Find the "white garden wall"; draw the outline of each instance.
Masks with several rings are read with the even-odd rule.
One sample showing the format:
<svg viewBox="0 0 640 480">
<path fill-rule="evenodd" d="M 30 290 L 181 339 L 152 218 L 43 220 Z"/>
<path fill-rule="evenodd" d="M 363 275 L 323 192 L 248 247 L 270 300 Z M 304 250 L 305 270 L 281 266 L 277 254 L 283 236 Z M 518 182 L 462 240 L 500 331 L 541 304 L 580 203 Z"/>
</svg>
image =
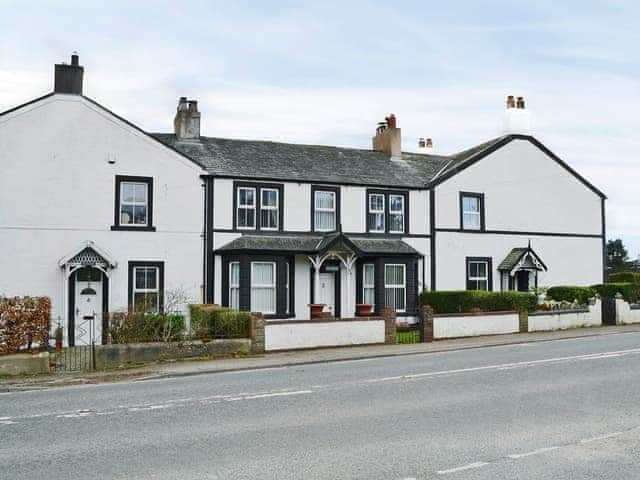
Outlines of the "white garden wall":
<svg viewBox="0 0 640 480">
<path fill-rule="evenodd" d="M 355 320 L 329 321 L 307 321 L 267 322 L 265 326 L 265 349 L 268 351 L 355 345 L 385 343 L 385 320 L 379 319 Z"/>
<path fill-rule="evenodd" d="M 627 324 L 640 323 L 640 305 L 631 305 L 622 299 L 616 299 L 616 324 Z"/>
<path fill-rule="evenodd" d="M 434 339 L 454 338 L 487 335 L 515 333 L 519 332 L 519 316 L 517 312 L 497 312 L 495 313 L 471 314 L 450 315 L 434 316 Z"/>
<path fill-rule="evenodd" d="M 575 310 L 539 313 L 535 312 L 529 314 L 528 323 L 528 332 L 561 330 L 574 328 L 599 326 L 602 324 L 601 301 L 597 300 L 595 304 L 585 309 Z"/>
</svg>

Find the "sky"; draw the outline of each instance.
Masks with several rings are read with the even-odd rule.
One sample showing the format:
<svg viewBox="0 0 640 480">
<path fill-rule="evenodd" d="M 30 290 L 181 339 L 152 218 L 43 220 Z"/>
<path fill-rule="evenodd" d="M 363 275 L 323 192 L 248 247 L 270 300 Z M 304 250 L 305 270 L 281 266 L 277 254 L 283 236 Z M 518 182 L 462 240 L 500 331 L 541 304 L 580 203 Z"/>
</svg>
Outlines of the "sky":
<svg viewBox="0 0 640 480">
<path fill-rule="evenodd" d="M 369 148 L 377 121 L 394 112 L 402 129 L 403 149 L 411 152 L 419 137 L 433 137 L 436 153 L 454 153 L 500 135 L 506 95 L 524 96 L 532 116 L 532 134 L 607 194 L 607 237 L 622 238 L 633 258 L 640 250 L 640 2 L 628 0 L 588 1 L 399 1 L 182 1 L 26 1 L 0 0 L 0 112 L 53 90 L 53 64 L 68 60 L 76 50 L 85 69 L 84 93 L 148 131 L 170 132 L 179 95 L 199 100 L 203 135 Z"/>
</svg>

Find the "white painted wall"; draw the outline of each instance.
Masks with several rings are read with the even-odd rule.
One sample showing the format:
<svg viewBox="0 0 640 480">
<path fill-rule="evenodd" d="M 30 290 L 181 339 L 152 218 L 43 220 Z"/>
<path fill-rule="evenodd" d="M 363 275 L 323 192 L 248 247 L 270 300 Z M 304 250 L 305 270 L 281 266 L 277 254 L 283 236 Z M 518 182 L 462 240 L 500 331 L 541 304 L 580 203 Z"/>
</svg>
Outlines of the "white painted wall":
<svg viewBox="0 0 640 480">
<path fill-rule="evenodd" d="M 214 178 L 214 216 L 213 220 L 214 228 L 223 229 L 233 229 L 233 207 L 234 201 L 233 180 L 224 178 Z"/>
<path fill-rule="evenodd" d="M 284 215 L 284 229 L 292 231 L 310 231 L 312 223 L 310 214 L 311 208 L 311 185 L 298 183 L 284 183 L 284 200 L 285 204 Z"/>
<path fill-rule="evenodd" d="M 341 186 L 341 220 L 343 231 L 348 232 L 366 232 L 366 188 L 362 187 L 348 186 Z"/>
<path fill-rule="evenodd" d="M 437 228 L 460 228 L 459 191 L 485 193 L 486 229 L 492 230 L 575 233 L 600 235 L 602 230 L 601 221 L 601 199 L 555 161 L 527 140 L 514 140 L 436 187 L 436 214 Z"/>
<path fill-rule="evenodd" d="M 429 221 L 429 190 L 412 190 L 409 194 L 409 205 L 410 209 L 409 214 L 409 233 L 414 234 L 429 234 Z"/>
<path fill-rule="evenodd" d="M 165 290 L 183 289 L 191 301 L 201 301 L 203 244 L 201 236 L 203 225 L 203 190 L 199 176 L 204 172 L 192 162 L 81 97 L 73 95 L 55 95 L 0 117 L 0 249 L 6 253 L 0 260 L 0 292 L 6 295 L 45 295 L 51 297 L 53 304 L 52 318 L 65 319 L 63 292 L 63 274 L 58 265 L 59 260 L 87 240 L 92 240 L 119 263 L 110 275 L 110 311 L 127 308 L 128 265 L 129 260 L 160 260 L 165 262 Z M 153 222 L 157 232 L 110 231 L 114 218 L 115 175 L 151 176 L 154 180 Z"/>
<path fill-rule="evenodd" d="M 630 304 L 622 299 L 616 299 L 616 324 L 627 324 L 640 323 L 640 309 L 636 308 L 632 309 Z"/>
<path fill-rule="evenodd" d="M 519 317 L 517 313 L 508 313 L 506 314 L 484 315 L 434 316 L 434 338 L 438 339 L 500 334 L 517 333 L 519 330 Z"/>
<path fill-rule="evenodd" d="M 532 332 L 537 331 L 546 331 L 561 330 L 575 328 L 601 326 L 602 322 L 601 301 L 598 299 L 594 305 L 590 305 L 587 312 L 580 311 L 576 312 L 551 312 L 542 315 L 538 314 L 532 315 L 530 314 L 528 320 L 528 331 Z"/>
<path fill-rule="evenodd" d="M 538 285 L 547 287 L 557 285 L 593 285 L 602 281 L 602 243 L 600 238 L 586 238 L 512 235 L 459 233 L 451 232 L 438 232 L 436 238 L 436 267 L 437 281 L 436 285 L 438 290 L 454 290 L 465 289 L 466 283 L 465 260 L 467 256 L 484 257 L 493 257 L 493 291 L 500 291 L 500 280 L 497 268 L 499 264 L 514 247 L 526 247 L 530 239 L 533 249 L 548 267 L 548 272 L 539 272 Z"/>
<path fill-rule="evenodd" d="M 268 321 L 265 326 L 265 347 L 266 351 L 325 347 L 368 344 L 385 343 L 385 320 L 353 320 L 353 321 L 289 323 L 270 325 Z"/>
</svg>

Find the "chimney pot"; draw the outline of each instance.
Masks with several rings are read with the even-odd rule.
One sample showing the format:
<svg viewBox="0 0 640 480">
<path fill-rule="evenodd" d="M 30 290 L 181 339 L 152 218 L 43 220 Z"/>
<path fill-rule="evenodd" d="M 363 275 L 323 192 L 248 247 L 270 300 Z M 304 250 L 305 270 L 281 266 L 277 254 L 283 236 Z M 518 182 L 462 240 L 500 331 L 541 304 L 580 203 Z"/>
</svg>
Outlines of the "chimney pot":
<svg viewBox="0 0 640 480">
<path fill-rule="evenodd" d="M 391 114 L 387 117 L 385 117 L 385 122 L 379 122 L 376 131 L 376 135 L 372 138 L 373 150 L 375 151 L 382 152 L 391 157 L 397 157 L 401 156 L 401 129 L 397 128 L 396 118 L 394 114 Z"/>
<path fill-rule="evenodd" d="M 431 138 L 427 138 L 426 141 L 426 148 L 433 148 L 433 142 Z"/>
<path fill-rule="evenodd" d="M 516 108 L 521 109 L 525 109 L 525 104 L 524 97 L 521 96 L 517 98 L 516 107 Z"/>
<path fill-rule="evenodd" d="M 515 100 L 513 95 L 509 95 L 507 98 L 506 103 L 506 108 L 508 109 L 512 108 L 515 108 Z"/>
<path fill-rule="evenodd" d="M 388 124 L 389 128 L 396 128 L 396 117 L 393 113 L 386 119 Z"/>
</svg>

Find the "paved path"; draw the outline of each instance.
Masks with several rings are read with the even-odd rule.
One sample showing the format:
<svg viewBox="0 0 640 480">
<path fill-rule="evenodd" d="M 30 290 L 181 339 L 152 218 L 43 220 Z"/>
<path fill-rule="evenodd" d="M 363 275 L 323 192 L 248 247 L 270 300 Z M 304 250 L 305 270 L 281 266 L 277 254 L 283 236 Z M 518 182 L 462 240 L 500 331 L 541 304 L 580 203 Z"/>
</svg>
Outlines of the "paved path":
<svg viewBox="0 0 640 480">
<path fill-rule="evenodd" d="M 498 478 L 547 479 L 640 478 L 640 331 L 442 352 L 196 375 L 138 382 L 124 382 L 0 394 L 0 473 L 8 478 L 150 478 L 315 479 L 333 478 L 400 479 L 494 479 Z"/>
</svg>

